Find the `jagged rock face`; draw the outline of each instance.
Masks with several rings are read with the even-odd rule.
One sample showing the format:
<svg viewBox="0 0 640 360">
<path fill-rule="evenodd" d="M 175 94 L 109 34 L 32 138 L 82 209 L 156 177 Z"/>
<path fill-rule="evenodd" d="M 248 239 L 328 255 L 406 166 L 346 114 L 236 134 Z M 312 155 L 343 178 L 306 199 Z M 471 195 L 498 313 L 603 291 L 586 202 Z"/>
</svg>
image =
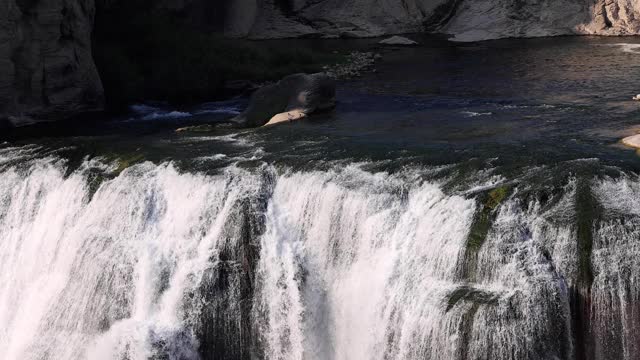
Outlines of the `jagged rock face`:
<svg viewBox="0 0 640 360">
<path fill-rule="evenodd" d="M 361 37 L 410 32 L 438 31 L 453 34 L 458 41 L 470 41 L 509 37 L 525 37 L 575 34 L 626 35 L 640 33 L 640 2 L 633 0 L 407 0 L 403 1 L 393 0 L 239 0 L 226 4 L 224 29 L 227 34 L 233 36 L 257 38 L 274 38 L 308 36 L 346 36 Z"/>
<path fill-rule="evenodd" d="M 600 0 L 592 7 L 592 22 L 580 29 L 583 33 L 592 34 L 619 35 L 632 35 L 640 33 L 640 3 L 636 0 Z"/>
<path fill-rule="evenodd" d="M 528 37 L 582 34 L 605 35 L 631 35 L 640 33 L 640 2 L 632 0 L 489 0 L 463 0 L 456 13 L 448 23 L 442 28 L 443 32 L 453 34 L 458 41 L 472 41 L 511 37 Z"/>
<path fill-rule="evenodd" d="M 93 1 L 85 0 L 0 0 L 0 118 L 10 119 L 14 124 L 19 125 L 32 121 L 45 120 L 54 120 L 72 115 L 80 112 L 100 109 L 102 105 L 102 86 L 91 55 L 91 36 L 95 9 Z"/>
<path fill-rule="evenodd" d="M 354 37 L 377 36 L 392 33 L 419 32 L 424 30 L 426 22 L 435 15 L 443 4 L 447 7 L 448 0 L 276 0 L 238 0 L 228 2 L 225 11 L 225 32 L 232 36 L 259 38 L 274 38 L 308 36 L 333 36 Z"/>
<path fill-rule="evenodd" d="M 458 11 L 448 24 L 444 27 L 442 31 L 455 35 L 455 39 L 461 41 L 470 41 L 492 39 L 508 37 L 524 37 L 547 36 L 570 34 L 576 31 L 576 26 L 590 22 L 590 7 L 587 0 L 539 0 L 535 1 L 511 0 L 465 0 Z"/>
</svg>

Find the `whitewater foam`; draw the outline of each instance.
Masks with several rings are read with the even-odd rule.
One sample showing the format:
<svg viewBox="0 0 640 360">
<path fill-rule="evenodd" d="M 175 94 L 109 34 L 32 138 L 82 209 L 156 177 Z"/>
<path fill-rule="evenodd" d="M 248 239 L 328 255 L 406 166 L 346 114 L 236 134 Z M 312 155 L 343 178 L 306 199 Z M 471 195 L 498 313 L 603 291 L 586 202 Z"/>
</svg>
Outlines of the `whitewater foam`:
<svg viewBox="0 0 640 360">
<path fill-rule="evenodd" d="M 620 43 L 616 44 L 612 44 L 611 46 L 616 46 L 620 48 L 623 52 L 635 54 L 640 54 L 640 44 L 634 43 Z"/>
<path fill-rule="evenodd" d="M 368 163 L 335 166 L 333 170 L 304 172 L 262 166 L 249 170 L 231 166 L 216 176 L 181 172 L 171 164 L 140 163 L 96 185 L 89 173 L 110 170 L 101 159 L 88 159 L 70 175 L 64 160 L 49 156 L 0 169 L 0 359 L 195 359 L 211 357 L 287 359 L 452 359 L 469 358 L 532 359 L 571 358 L 573 353 L 571 290 L 576 288 L 580 271 L 577 218 L 578 181 L 570 180 L 551 203 L 521 193 L 516 183 L 498 206 L 480 200 L 485 187 L 449 195 L 438 182 L 424 180 L 435 169 L 408 169 L 396 174 L 366 171 Z M 612 346 L 611 352 L 631 360 L 637 353 L 634 327 L 638 269 L 636 240 L 640 226 L 633 202 L 617 201 L 638 193 L 636 177 L 597 180 L 591 185 L 596 201 L 609 211 L 593 229 L 593 329 Z M 489 169 L 471 186 L 498 185 L 503 179 Z M 30 148 L 4 149 L 1 156 L 18 158 Z M 620 339 L 606 332 L 608 323 L 620 329 Z M 623 213 L 629 221 L 621 222 L 616 214 Z M 491 224 L 481 235 L 484 221 Z"/>
</svg>

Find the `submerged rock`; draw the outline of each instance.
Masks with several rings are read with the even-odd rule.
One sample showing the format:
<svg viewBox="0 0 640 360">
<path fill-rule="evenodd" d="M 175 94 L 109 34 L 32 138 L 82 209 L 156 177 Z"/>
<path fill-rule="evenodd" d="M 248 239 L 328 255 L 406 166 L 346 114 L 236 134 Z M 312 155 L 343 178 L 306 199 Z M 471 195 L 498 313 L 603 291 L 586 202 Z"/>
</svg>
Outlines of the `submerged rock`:
<svg viewBox="0 0 640 360">
<path fill-rule="evenodd" d="M 387 45 L 406 46 L 410 46 L 417 45 L 418 43 L 408 38 L 400 36 L 393 36 L 391 37 L 383 40 L 378 43 L 380 44 Z"/>
<path fill-rule="evenodd" d="M 256 127 L 301 119 L 312 113 L 330 109 L 335 106 L 335 99 L 336 85 L 334 80 L 326 74 L 322 73 L 315 74 L 296 74 L 287 76 L 275 84 L 265 86 L 255 92 L 251 98 L 248 108 L 242 113 L 230 121 L 242 127 Z"/>
</svg>

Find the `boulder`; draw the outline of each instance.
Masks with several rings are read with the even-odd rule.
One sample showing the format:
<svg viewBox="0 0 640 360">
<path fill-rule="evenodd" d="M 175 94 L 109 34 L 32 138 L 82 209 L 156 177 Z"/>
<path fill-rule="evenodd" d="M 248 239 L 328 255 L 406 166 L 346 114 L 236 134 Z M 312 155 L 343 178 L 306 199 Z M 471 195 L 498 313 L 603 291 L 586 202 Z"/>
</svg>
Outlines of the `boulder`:
<svg viewBox="0 0 640 360">
<path fill-rule="evenodd" d="M 632 98 L 632 99 L 638 101 L 640 101 L 640 94 L 637 95 Z"/>
<path fill-rule="evenodd" d="M 410 46 L 417 45 L 418 43 L 412 40 L 405 37 L 399 36 L 393 36 L 391 37 L 383 40 L 378 43 L 384 45 L 403 46 Z"/>
<path fill-rule="evenodd" d="M 247 109 L 231 121 L 241 127 L 256 127 L 301 119 L 312 113 L 332 109 L 335 105 L 336 82 L 325 73 L 316 74 L 296 74 L 288 76 L 276 83 L 262 87 L 253 94 Z"/>
</svg>

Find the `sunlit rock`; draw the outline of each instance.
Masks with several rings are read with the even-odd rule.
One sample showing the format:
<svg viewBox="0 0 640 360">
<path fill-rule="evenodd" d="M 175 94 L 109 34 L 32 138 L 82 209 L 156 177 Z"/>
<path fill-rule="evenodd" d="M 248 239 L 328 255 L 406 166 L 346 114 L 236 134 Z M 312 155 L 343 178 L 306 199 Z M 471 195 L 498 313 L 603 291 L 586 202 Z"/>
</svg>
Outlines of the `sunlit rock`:
<svg viewBox="0 0 640 360">
<path fill-rule="evenodd" d="M 630 136 L 623 139 L 622 138 L 622 143 L 627 146 L 632 147 L 638 149 L 640 149 L 640 134 L 635 134 L 637 135 Z"/>
</svg>

